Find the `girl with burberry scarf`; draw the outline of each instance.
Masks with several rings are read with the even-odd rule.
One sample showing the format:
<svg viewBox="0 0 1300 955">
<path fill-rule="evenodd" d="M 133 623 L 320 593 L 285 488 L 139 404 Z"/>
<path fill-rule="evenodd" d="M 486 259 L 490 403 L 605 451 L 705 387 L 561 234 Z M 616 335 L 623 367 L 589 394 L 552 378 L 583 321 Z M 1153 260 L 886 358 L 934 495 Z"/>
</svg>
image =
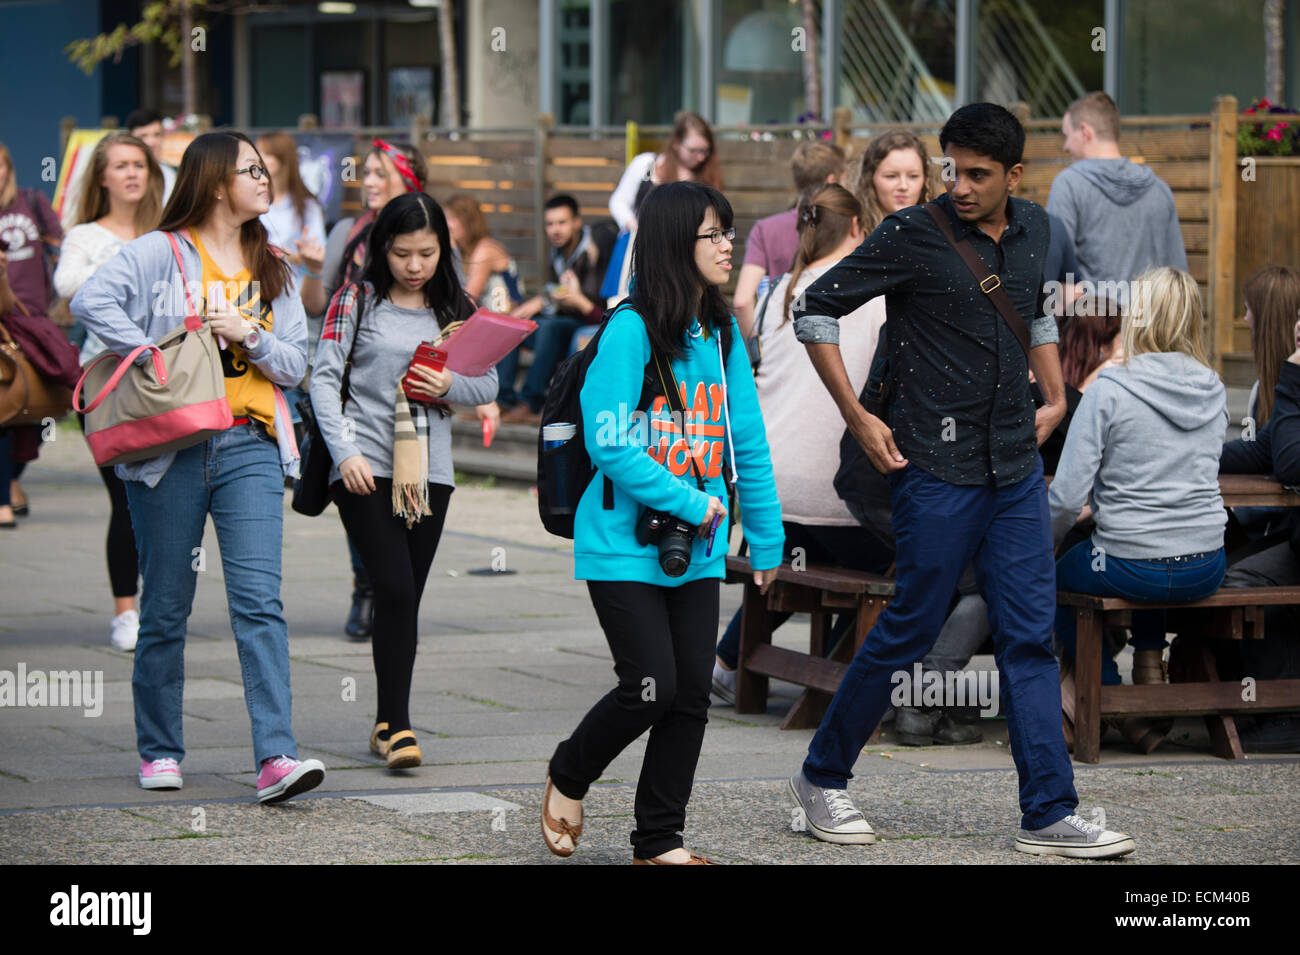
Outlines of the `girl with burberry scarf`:
<svg viewBox="0 0 1300 955">
<path fill-rule="evenodd" d="M 422 755 L 410 725 L 409 698 L 416 647 L 419 604 L 435 554 L 454 483 L 448 403 L 479 405 L 497 393 L 496 372 L 471 378 L 410 363 L 418 345 L 438 339 L 451 323 L 464 319 L 474 310 L 453 269 L 448 225 L 441 207 L 424 192 L 397 197 L 382 208 L 371 229 L 362 281 L 343 286 L 330 302 L 311 377 L 311 400 L 332 459 L 331 488 L 349 536 L 360 553 L 375 590 L 375 616 L 372 646 L 378 694 L 369 748 L 393 769 L 420 766 Z M 409 370 L 411 400 L 400 385 Z"/>
</svg>

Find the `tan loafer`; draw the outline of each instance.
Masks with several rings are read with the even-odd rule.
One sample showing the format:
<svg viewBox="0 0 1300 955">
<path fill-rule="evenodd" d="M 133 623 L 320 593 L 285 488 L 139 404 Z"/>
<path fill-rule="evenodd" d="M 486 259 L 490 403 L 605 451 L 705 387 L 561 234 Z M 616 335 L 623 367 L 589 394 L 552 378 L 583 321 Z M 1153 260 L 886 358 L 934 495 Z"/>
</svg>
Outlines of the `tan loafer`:
<svg viewBox="0 0 1300 955">
<path fill-rule="evenodd" d="M 541 817 L 541 825 L 544 842 L 549 850 L 555 855 L 566 858 L 571 855 L 576 848 L 583 828 L 583 823 L 581 817 L 576 825 L 563 818 L 556 820 L 549 815 L 548 808 L 553 785 L 548 773 L 543 797 Z M 566 837 L 572 842 L 572 847 L 562 846 L 559 841 Z"/>
<path fill-rule="evenodd" d="M 676 865 L 680 866 L 685 865 L 719 865 L 712 860 L 694 853 L 690 853 L 689 861 L 679 863 L 675 862 L 663 861 L 658 858 L 647 859 L 633 858 L 633 865 L 659 865 L 672 866 Z"/>
<path fill-rule="evenodd" d="M 422 755 L 413 732 L 409 730 L 404 730 L 393 734 L 390 738 L 386 758 L 388 769 L 399 769 L 412 768 L 421 765 Z M 413 742 L 409 745 L 395 748 L 394 745 L 399 741 L 408 738 Z"/>
<path fill-rule="evenodd" d="M 387 731 L 389 727 L 387 722 L 380 722 L 375 724 L 369 739 L 369 748 L 372 753 L 378 756 L 386 757 L 390 747 L 391 740 L 380 738 L 380 733 Z"/>
</svg>

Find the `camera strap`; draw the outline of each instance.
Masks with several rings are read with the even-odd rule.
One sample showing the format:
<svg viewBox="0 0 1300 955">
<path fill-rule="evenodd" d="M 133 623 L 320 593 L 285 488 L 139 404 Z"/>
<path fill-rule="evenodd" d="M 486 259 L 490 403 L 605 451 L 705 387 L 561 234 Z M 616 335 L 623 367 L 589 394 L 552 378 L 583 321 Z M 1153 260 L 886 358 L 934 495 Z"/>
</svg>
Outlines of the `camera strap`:
<svg viewBox="0 0 1300 955">
<path fill-rule="evenodd" d="M 678 405 L 676 411 L 679 415 L 682 432 L 682 439 L 686 442 L 688 458 L 699 490 L 707 493 L 705 485 L 693 452 L 693 446 L 686 432 L 686 414 L 681 402 L 681 397 L 675 385 L 675 377 L 671 376 L 674 386 L 670 388 L 667 382 L 659 355 L 651 342 L 652 355 L 665 397 L 671 411 L 673 411 L 673 397 L 677 397 Z"/>
</svg>

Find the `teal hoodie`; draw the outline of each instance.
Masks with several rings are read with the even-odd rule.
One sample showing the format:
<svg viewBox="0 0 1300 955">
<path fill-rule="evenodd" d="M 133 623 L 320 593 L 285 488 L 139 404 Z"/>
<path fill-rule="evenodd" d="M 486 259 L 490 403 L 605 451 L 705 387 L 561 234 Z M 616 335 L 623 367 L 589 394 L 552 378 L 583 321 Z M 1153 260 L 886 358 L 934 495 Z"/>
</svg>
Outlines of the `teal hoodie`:
<svg viewBox="0 0 1300 955">
<path fill-rule="evenodd" d="M 644 321 L 634 307 L 623 307 L 614 314 L 601 337 L 580 394 L 586 447 L 597 473 L 584 492 L 575 515 L 574 553 L 576 579 L 634 581 L 672 587 L 699 579 L 725 577 L 725 523 L 720 526 L 711 557 L 705 557 L 706 542 L 696 535 L 689 569 L 677 579 L 664 574 L 659 566 L 657 545 L 639 546 L 635 537 L 635 523 L 645 506 L 662 510 L 697 527 L 706 514 L 710 496 L 727 501 L 723 464 L 724 454 L 736 471 L 742 523 L 754 569 L 776 568 L 783 559 L 784 533 L 765 431 L 743 339 L 732 318 L 732 346 L 726 361 L 725 378 L 729 401 L 725 401 L 718 338 L 691 335 L 683 355 L 671 362 L 671 374 L 683 400 L 690 451 L 664 397 L 656 397 L 646 414 L 636 410 L 651 349 Z M 699 490 L 689 461 L 692 453 L 705 477 L 705 491 Z M 613 485 L 613 510 L 603 508 L 604 475 Z"/>
</svg>

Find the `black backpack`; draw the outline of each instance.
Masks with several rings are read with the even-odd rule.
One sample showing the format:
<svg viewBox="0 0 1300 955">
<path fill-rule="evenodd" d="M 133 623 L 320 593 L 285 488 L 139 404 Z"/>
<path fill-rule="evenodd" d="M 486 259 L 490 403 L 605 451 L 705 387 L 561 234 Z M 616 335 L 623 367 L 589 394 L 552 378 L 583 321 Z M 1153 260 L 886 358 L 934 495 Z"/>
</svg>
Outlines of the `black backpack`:
<svg viewBox="0 0 1300 955">
<path fill-rule="evenodd" d="M 548 532 L 572 540 L 577 505 L 596 473 L 586 448 L 580 402 L 580 392 L 604 331 L 614 314 L 629 303 L 622 301 L 605 312 L 599 328 L 583 349 L 560 362 L 549 384 L 541 416 L 538 438 L 538 508 L 543 525 Z M 556 423 L 573 423 L 576 427 L 576 433 L 563 445 L 547 450 L 543 436 L 546 426 Z M 648 363 L 637 408 L 644 411 L 660 389 L 652 385 Z M 612 482 L 604 476 L 603 507 L 609 511 L 614 507 Z"/>
</svg>

